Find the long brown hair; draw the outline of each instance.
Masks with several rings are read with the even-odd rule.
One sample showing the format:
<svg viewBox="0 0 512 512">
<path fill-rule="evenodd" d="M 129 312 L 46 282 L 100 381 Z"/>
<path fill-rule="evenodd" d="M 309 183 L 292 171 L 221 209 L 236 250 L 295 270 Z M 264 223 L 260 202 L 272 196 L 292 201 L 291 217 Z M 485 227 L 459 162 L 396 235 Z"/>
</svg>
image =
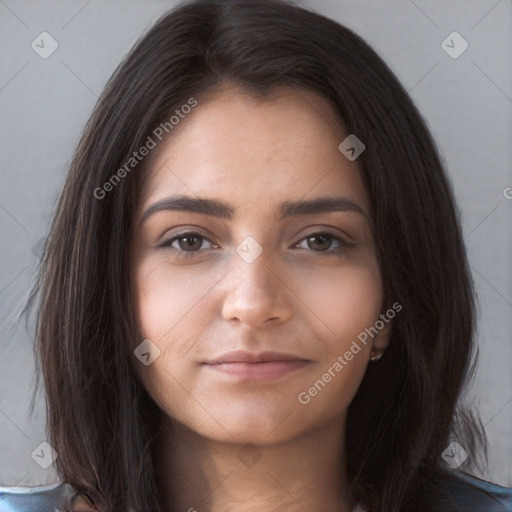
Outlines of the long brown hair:
<svg viewBox="0 0 512 512">
<path fill-rule="evenodd" d="M 485 453 L 485 434 L 470 412 L 456 406 L 473 370 L 476 357 L 474 342 L 475 314 L 474 292 L 452 190 L 425 122 L 392 71 L 361 37 L 336 22 L 285 1 L 198 1 L 182 4 L 161 18 L 136 44 L 109 80 L 84 130 L 58 202 L 29 305 L 39 296 L 35 349 L 46 388 L 48 440 L 59 454 L 55 464 L 63 480 L 89 494 L 101 511 L 164 511 L 155 481 L 151 448 L 161 428 L 162 412 L 150 398 L 135 373 L 133 349 L 140 341 L 131 303 L 130 256 L 132 217 L 147 162 L 140 162 L 105 189 L 105 184 L 173 113 L 193 97 L 199 102 L 227 80 L 260 97 L 279 86 L 311 89 L 329 100 L 347 129 L 364 142 L 366 149 L 358 159 L 373 212 L 373 228 L 384 289 L 385 307 L 397 301 L 404 307 L 395 320 L 390 345 L 382 361 L 370 366 L 349 409 L 346 440 L 349 481 L 355 493 L 372 509 L 380 512 L 433 511 L 442 486 L 451 474 L 440 454 L 455 439 L 472 454 Z M 471 457 L 460 469 L 469 469 Z"/>
</svg>

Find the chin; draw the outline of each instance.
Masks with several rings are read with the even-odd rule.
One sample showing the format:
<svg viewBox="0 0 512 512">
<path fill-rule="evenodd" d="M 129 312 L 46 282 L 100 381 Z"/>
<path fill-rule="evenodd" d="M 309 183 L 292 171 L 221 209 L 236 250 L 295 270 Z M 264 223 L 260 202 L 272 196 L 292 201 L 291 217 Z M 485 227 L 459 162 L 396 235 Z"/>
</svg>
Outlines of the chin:
<svg viewBox="0 0 512 512">
<path fill-rule="evenodd" d="M 188 421 L 184 422 L 189 428 L 198 434 L 213 440 L 220 442 L 240 444 L 269 445 L 286 442 L 303 435 L 309 431 L 315 430 L 319 425 L 314 419 L 307 417 L 302 413 L 283 407 L 278 404 L 251 404 L 249 400 L 239 406 L 209 408 L 208 421 Z"/>
</svg>

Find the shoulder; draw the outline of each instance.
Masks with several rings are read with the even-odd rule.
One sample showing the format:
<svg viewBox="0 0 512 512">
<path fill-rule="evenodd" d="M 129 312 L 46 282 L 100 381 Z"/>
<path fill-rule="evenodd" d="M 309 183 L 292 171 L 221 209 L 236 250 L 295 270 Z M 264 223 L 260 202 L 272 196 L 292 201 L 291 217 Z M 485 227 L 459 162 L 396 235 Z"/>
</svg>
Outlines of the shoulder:
<svg viewBox="0 0 512 512">
<path fill-rule="evenodd" d="M 441 510 L 449 512 L 512 512 L 512 489 L 495 484 L 459 471 L 454 471 L 450 479 L 446 482 L 447 500 L 441 504 Z"/>
<path fill-rule="evenodd" d="M 74 511 L 92 512 L 96 510 L 86 496 L 80 493 L 67 483 L 62 482 L 54 484 L 42 486 L 24 487 L 4 487 L 0 486 L 0 512 L 68 512 L 72 501 Z"/>
</svg>

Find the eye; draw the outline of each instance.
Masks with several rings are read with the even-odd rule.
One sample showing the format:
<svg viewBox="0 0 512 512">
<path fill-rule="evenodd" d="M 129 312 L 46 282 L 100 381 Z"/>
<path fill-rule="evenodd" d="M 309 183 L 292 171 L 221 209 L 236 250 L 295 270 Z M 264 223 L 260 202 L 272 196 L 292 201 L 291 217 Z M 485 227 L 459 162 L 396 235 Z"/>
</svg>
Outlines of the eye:
<svg viewBox="0 0 512 512">
<path fill-rule="evenodd" d="M 191 231 L 186 231 L 176 235 L 173 237 L 161 243 L 158 247 L 163 248 L 170 248 L 181 253 L 179 256 L 190 257 L 188 256 L 193 256 L 198 252 L 204 241 L 208 241 L 213 246 L 218 247 L 206 237 L 197 232 Z"/>
<path fill-rule="evenodd" d="M 315 252 L 326 253 L 330 254 L 333 253 L 338 253 L 350 245 L 341 238 L 330 233 L 326 232 L 314 232 L 305 237 L 297 244 L 293 247 L 300 247 L 300 245 L 306 243 L 306 248 L 311 249 Z M 334 239 L 338 244 L 335 248 L 331 249 L 331 244 Z"/>
</svg>

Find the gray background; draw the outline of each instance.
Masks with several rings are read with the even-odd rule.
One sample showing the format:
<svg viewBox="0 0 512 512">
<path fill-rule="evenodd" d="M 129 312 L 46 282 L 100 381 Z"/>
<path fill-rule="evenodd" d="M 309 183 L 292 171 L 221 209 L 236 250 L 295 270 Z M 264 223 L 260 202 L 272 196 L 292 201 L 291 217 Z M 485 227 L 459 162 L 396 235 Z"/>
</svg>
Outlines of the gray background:
<svg viewBox="0 0 512 512">
<path fill-rule="evenodd" d="M 382 1 L 313 0 L 298 3 L 340 21 L 364 37 L 388 63 L 411 94 L 431 129 L 451 178 L 463 216 L 464 232 L 480 303 L 479 331 L 480 365 L 472 395 L 478 402 L 490 440 L 490 466 L 484 476 L 504 485 L 512 485 L 512 287 L 511 271 L 512 225 L 512 200 L 507 198 L 506 187 L 512 187 L 511 160 L 512 81 L 511 0 L 406 0 Z M 174 1 L 94 0 L 54 0 L 48 1 L 0 0 L 1 63 L 0 68 L 0 181 L 0 263 L 0 380 L 2 393 L 0 399 L 0 486 L 22 486 L 57 482 L 52 466 L 45 470 L 36 465 L 30 454 L 44 439 L 45 408 L 40 395 L 34 416 L 27 414 L 34 370 L 31 333 L 15 323 L 16 314 L 33 280 L 40 240 L 47 232 L 52 209 L 83 126 L 111 72 L 135 41 L 161 14 L 174 5 Z M 454 60 L 443 50 L 440 43 L 455 30 L 470 44 L 467 50 Z M 42 59 L 31 47 L 31 42 L 45 30 L 60 44 L 48 59 Z"/>
</svg>

